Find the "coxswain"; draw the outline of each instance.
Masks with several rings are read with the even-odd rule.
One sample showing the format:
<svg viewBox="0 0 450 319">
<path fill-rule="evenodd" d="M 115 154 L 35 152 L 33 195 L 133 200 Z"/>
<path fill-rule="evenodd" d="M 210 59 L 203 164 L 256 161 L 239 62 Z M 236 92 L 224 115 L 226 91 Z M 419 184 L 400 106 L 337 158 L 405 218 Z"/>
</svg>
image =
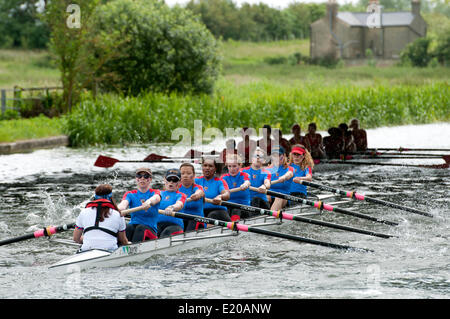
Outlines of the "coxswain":
<svg viewBox="0 0 450 319">
<path fill-rule="evenodd" d="M 270 209 L 270 205 L 266 194 L 266 190 L 270 188 L 270 181 L 271 175 L 263 166 L 266 160 L 264 152 L 259 148 L 257 148 L 254 153 L 252 157 L 252 161 L 250 166 L 243 168 L 242 171 L 248 174 L 250 181 L 250 185 L 258 189 L 257 191 L 250 190 L 250 206 L 258 207 L 265 209 Z"/>
<path fill-rule="evenodd" d="M 228 171 L 228 173 L 222 175 L 221 178 L 228 184 L 230 195 L 230 199 L 227 201 L 248 206 L 250 205 L 250 192 L 249 190 L 250 182 L 248 173 L 241 171 L 242 160 L 239 155 L 229 155 L 226 160 L 226 164 Z M 246 212 L 238 208 L 233 208 L 229 210 L 229 214 L 232 221 L 236 221 L 252 216 Z"/>
<path fill-rule="evenodd" d="M 271 165 L 267 167 L 267 171 L 271 174 L 271 190 L 277 192 L 289 195 L 292 181 L 293 173 L 293 169 L 288 163 L 286 153 L 284 148 L 280 146 L 278 149 L 272 150 L 271 159 Z M 286 206 L 287 200 L 278 197 L 273 200 L 271 207 L 271 210 L 280 210 Z"/>
<path fill-rule="evenodd" d="M 349 127 L 352 128 L 352 133 L 356 145 L 357 151 L 361 152 L 365 152 L 367 149 L 367 134 L 365 130 L 360 128 L 359 125 L 359 120 L 357 119 L 352 119 L 351 123 L 350 123 Z"/>
<path fill-rule="evenodd" d="M 230 198 L 230 194 L 228 190 L 228 184 L 222 179 L 216 176 L 216 160 L 212 157 L 207 157 L 203 159 L 202 170 L 203 175 L 195 178 L 195 183 L 203 187 L 205 198 L 212 199 L 213 203 L 205 202 L 203 212 L 205 217 L 207 217 L 227 221 L 231 221 L 231 220 L 226 207 L 219 205 L 222 200 L 226 201 Z"/>
<path fill-rule="evenodd" d="M 128 245 L 128 240 L 125 233 L 126 227 L 125 219 L 121 215 L 117 206 L 112 196 L 112 187 L 107 184 L 102 184 L 96 187 L 94 201 L 89 202 L 86 206 L 80 213 L 76 220 L 75 229 L 73 235 L 73 240 L 78 243 L 82 244 L 79 252 L 94 249 L 99 249 L 113 251 L 118 248 L 118 243 L 122 245 Z"/>
<path fill-rule="evenodd" d="M 301 183 L 304 181 L 312 181 L 312 172 L 314 165 L 314 163 L 310 153 L 308 151 L 303 145 L 298 144 L 294 145 L 291 151 L 289 161 L 289 165 L 294 169 L 294 173 L 290 190 L 290 195 L 305 198 L 307 197 L 307 187 Z"/>
<path fill-rule="evenodd" d="M 169 169 L 166 173 L 164 179 L 164 189 L 161 193 L 160 210 L 163 210 L 168 213 L 177 212 L 183 209 L 186 199 L 186 195 L 178 190 L 180 185 L 181 173 L 179 169 Z M 158 216 L 157 229 L 157 234 L 158 238 L 162 238 L 184 233 L 184 221 L 180 218 L 161 214 Z"/>
<path fill-rule="evenodd" d="M 131 191 L 127 191 L 123 196 L 122 200 L 117 207 L 122 211 L 128 208 L 133 208 L 143 206 L 145 210 L 138 211 L 131 214 L 131 218 L 127 226 L 126 232 L 127 238 L 134 243 L 143 241 L 148 239 L 150 240 L 157 239 L 157 222 L 159 214 L 158 211 L 161 198 L 160 191 L 156 189 L 151 189 L 152 174 L 151 169 L 143 167 L 137 169 L 135 176 L 137 185 L 137 189 Z"/>
<path fill-rule="evenodd" d="M 195 183 L 195 170 L 194 166 L 190 163 L 182 163 L 180 167 L 181 179 L 181 184 L 178 190 L 186 195 L 187 199 L 181 212 L 192 215 L 196 215 L 202 217 L 204 217 L 203 209 L 205 193 L 204 195 L 203 187 Z M 184 220 L 184 232 L 188 231 L 200 229 L 205 228 L 205 224 L 190 220 Z"/>
<path fill-rule="evenodd" d="M 315 122 L 311 122 L 308 126 L 308 132 L 305 136 L 306 144 L 300 143 L 299 144 L 305 145 L 310 152 L 312 157 L 315 159 L 319 159 L 327 157 L 326 156 L 325 150 L 321 134 L 317 133 L 317 127 Z M 309 144 L 309 149 L 308 147 Z"/>
</svg>

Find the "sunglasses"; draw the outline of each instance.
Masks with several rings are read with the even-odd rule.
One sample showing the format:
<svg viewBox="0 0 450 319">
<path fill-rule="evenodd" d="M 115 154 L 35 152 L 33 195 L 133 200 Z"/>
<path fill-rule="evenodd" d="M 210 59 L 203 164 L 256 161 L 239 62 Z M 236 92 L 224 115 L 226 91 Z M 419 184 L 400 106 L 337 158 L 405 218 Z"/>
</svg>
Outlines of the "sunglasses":
<svg viewBox="0 0 450 319">
<path fill-rule="evenodd" d="M 134 176 L 138 179 L 142 178 L 142 177 L 146 179 L 148 179 L 152 177 L 150 174 L 146 173 L 138 173 Z"/>
<path fill-rule="evenodd" d="M 168 183 L 169 182 L 176 183 L 180 180 L 178 178 L 174 177 L 171 177 L 167 178 Z"/>
</svg>

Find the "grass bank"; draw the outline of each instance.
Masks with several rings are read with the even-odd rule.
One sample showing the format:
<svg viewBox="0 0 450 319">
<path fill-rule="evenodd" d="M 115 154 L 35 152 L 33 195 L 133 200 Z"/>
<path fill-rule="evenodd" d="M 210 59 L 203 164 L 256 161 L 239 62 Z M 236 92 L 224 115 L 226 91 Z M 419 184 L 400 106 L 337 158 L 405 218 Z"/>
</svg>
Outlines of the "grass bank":
<svg viewBox="0 0 450 319">
<path fill-rule="evenodd" d="M 4 143 L 13 142 L 21 140 L 34 139 L 63 135 L 64 125 L 64 118 L 48 118 L 44 116 L 40 116 L 30 119 L 26 119 L 4 120 L 0 121 L 0 143 Z"/>
</svg>

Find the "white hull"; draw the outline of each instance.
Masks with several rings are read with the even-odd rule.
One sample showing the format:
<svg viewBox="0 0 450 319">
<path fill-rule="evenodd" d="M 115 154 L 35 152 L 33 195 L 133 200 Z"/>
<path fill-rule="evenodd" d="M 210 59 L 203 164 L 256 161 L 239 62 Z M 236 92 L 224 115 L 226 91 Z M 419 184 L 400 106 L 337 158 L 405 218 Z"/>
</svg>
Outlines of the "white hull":
<svg viewBox="0 0 450 319">
<path fill-rule="evenodd" d="M 204 242 L 213 243 L 241 234 L 224 227 L 214 226 L 209 228 L 196 231 L 188 232 L 166 238 L 160 239 L 122 246 L 113 252 L 109 252 L 95 249 L 73 255 L 51 265 L 49 268 L 54 269 L 62 269 L 68 272 L 93 267 L 113 267 L 120 266 L 125 264 L 145 261 L 154 255 L 163 254 L 170 254 L 193 248 L 204 244 Z M 280 224 L 279 220 L 267 215 L 261 215 L 239 222 L 248 225 L 261 226 L 267 226 Z M 301 205 L 292 210 L 299 215 L 315 215 L 320 213 L 316 208 Z"/>
</svg>

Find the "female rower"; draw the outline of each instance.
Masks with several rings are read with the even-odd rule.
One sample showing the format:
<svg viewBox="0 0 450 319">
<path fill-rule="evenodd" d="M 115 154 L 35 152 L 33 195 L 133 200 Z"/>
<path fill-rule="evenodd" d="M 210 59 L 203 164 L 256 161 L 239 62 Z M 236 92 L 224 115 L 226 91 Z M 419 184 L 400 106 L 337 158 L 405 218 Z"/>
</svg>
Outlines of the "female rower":
<svg viewBox="0 0 450 319">
<path fill-rule="evenodd" d="M 160 209 L 168 212 L 179 211 L 183 209 L 186 199 L 186 195 L 178 191 L 180 185 L 181 173 L 178 169 L 170 169 L 165 173 L 164 184 L 164 191 L 161 192 L 161 196 Z M 158 218 L 157 228 L 158 232 L 157 233 L 159 238 L 162 238 L 178 234 L 183 233 L 184 229 L 184 224 L 183 219 L 171 216 L 168 216 L 160 214 Z"/>
<path fill-rule="evenodd" d="M 131 219 L 127 226 L 126 232 L 127 238 L 131 240 L 133 243 L 143 241 L 147 239 L 157 239 L 157 224 L 159 204 L 161 199 L 160 191 L 156 189 L 151 189 L 152 173 L 149 168 L 142 167 L 136 170 L 136 176 L 137 189 L 125 193 L 118 207 L 121 210 L 143 206 L 145 210 L 138 211 L 131 214 Z"/>
<path fill-rule="evenodd" d="M 126 224 L 124 219 L 120 214 L 115 202 L 112 197 L 112 187 L 107 184 L 100 184 L 95 190 L 95 196 L 94 201 L 88 203 L 76 219 L 76 224 L 73 236 L 73 240 L 78 243 L 82 244 L 80 251 L 84 251 L 92 249 L 100 249 L 112 251 L 118 248 L 118 242 L 123 245 L 128 245 L 128 240 L 125 234 Z"/>
<path fill-rule="evenodd" d="M 246 172 L 241 172 L 241 168 L 242 158 L 238 155 L 229 155 L 226 159 L 226 164 L 228 171 L 228 173 L 222 175 L 221 178 L 228 184 L 230 195 L 230 199 L 227 201 L 248 206 L 250 205 L 250 194 L 249 189 L 250 183 L 249 176 Z M 242 218 L 252 217 L 250 215 L 240 209 L 236 208 L 232 208 L 230 211 L 230 217 L 232 221 L 236 221 Z"/>
<path fill-rule="evenodd" d="M 212 157 L 208 157 L 203 159 L 202 168 L 203 175 L 199 177 L 195 178 L 195 183 L 203 187 L 205 197 L 213 200 L 213 203 L 204 203 L 204 210 L 203 208 L 204 216 L 207 217 L 227 221 L 231 221 L 231 220 L 226 207 L 220 205 L 221 200 L 227 200 L 230 198 L 230 194 L 228 190 L 228 184 L 224 180 L 220 178 L 215 176 L 216 170 L 216 160 Z"/>
<path fill-rule="evenodd" d="M 271 174 L 262 166 L 265 161 L 265 155 L 263 151 L 259 148 L 257 148 L 254 153 L 252 157 L 252 162 L 250 166 L 242 169 L 242 171 L 249 174 L 250 183 L 252 187 L 258 188 L 258 191 L 250 190 L 250 205 L 253 206 L 265 209 L 270 209 L 270 205 L 268 201 L 267 195 L 265 194 L 266 190 L 270 188 L 270 182 Z"/>
<path fill-rule="evenodd" d="M 317 128 L 316 123 L 313 122 L 308 124 L 308 132 L 305 136 L 306 144 L 302 143 L 297 143 L 300 144 L 305 145 L 310 152 L 312 157 L 317 159 L 324 158 L 326 157 L 325 152 L 325 150 L 321 134 L 317 133 L 316 132 Z"/>
<path fill-rule="evenodd" d="M 290 194 L 290 189 L 292 181 L 293 173 L 293 168 L 288 165 L 287 158 L 284 148 L 280 146 L 278 149 L 272 150 L 271 159 L 271 165 L 266 169 L 271 175 L 271 190 L 277 192 L 285 194 Z M 271 210 L 280 210 L 286 206 L 287 200 L 280 198 L 275 198 L 271 206 Z"/>
<path fill-rule="evenodd" d="M 312 170 L 314 166 L 314 163 L 311 155 L 303 145 L 298 144 L 294 146 L 290 154 L 289 162 L 290 166 L 294 169 L 294 174 L 290 190 L 291 195 L 300 197 L 305 198 L 307 197 L 307 187 L 304 185 L 302 185 L 302 181 L 312 181 Z"/>
<path fill-rule="evenodd" d="M 195 171 L 194 166 L 190 163 L 184 163 L 180 165 L 181 180 L 181 184 L 179 188 L 179 191 L 187 196 L 185 204 L 181 212 L 188 214 L 204 217 L 203 208 L 203 199 L 205 195 L 202 186 L 195 184 Z M 205 224 L 190 220 L 184 220 L 184 231 L 196 230 L 205 227 Z"/>
</svg>

